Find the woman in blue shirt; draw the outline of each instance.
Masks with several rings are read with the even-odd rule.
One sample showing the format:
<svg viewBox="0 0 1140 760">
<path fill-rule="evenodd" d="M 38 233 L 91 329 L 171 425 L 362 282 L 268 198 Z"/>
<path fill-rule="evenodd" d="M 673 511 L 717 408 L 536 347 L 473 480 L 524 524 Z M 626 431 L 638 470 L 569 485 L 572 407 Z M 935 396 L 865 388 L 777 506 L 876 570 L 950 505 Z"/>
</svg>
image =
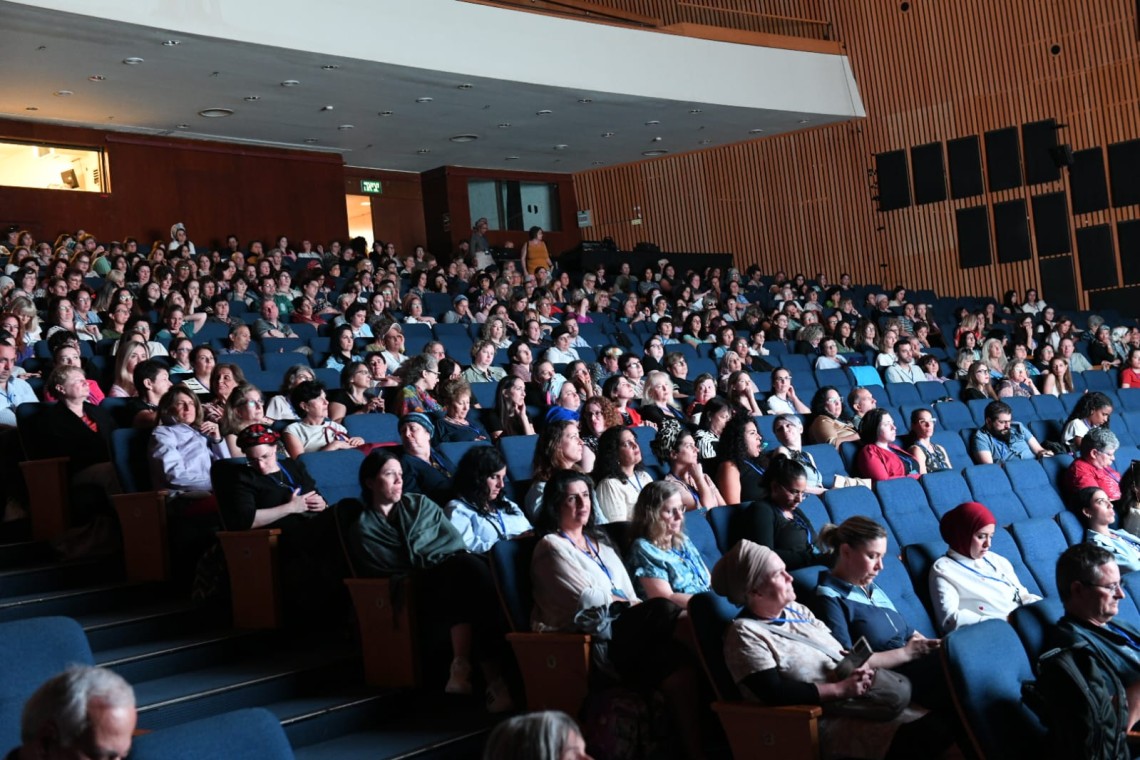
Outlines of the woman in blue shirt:
<svg viewBox="0 0 1140 760">
<path fill-rule="evenodd" d="M 682 489 L 679 484 L 669 481 L 655 481 L 646 485 L 639 495 L 634 512 L 634 529 L 637 536 L 631 548 L 627 564 L 633 577 L 638 580 L 638 593 L 644 599 L 666 597 L 684 609 L 692 595 L 708 590 L 710 586 L 710 574 L 698 550 L 684 532 L 684 520 L 685 508 L 681 500 Z"/>
<path fill-rule="evenodd" d="M 470 448 L 460 461 L 454 479 L 456 497 L 446 504 L 445 510 L 449 519 L 459 532 L 470 552 L 485 553 L 498 541 L 510 539 L 531 531 L 532 526 L 520 508 L 505 495 L 506 477 L 506 463 L 501 453 L 490 445 Z"/>
</svg>

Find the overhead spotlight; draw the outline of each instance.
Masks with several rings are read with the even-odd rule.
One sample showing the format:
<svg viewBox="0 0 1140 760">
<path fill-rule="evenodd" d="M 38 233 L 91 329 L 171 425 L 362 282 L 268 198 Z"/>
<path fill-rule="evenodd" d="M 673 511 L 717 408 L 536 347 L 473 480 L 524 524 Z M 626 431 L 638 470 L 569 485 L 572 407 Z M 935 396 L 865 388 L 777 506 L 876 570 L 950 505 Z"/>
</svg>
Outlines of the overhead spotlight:
<svg viewBox="0 0 1140 760">
<path fill-rule="evenodd" d="M 138 57 L 128 57 L 121 62 L 126 65 L 138 65 L 143 63 L 145 59 Z"/>
</svg>

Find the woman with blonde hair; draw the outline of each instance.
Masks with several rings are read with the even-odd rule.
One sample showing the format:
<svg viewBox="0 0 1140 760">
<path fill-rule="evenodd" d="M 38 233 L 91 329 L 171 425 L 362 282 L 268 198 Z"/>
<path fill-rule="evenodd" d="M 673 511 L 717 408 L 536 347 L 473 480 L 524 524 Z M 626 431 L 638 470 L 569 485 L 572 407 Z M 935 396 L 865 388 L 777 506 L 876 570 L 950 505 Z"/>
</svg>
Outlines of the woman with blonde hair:
<svg viewBox="0 0 1140 760">
<path fill-rule="evenodd" d="M 990 338 L 983 343 L 982 350 L 982 360 L 990 370 L 992 379 L 997 379 L 1001 378 L 1005 375 L 1007 364 L 1007 359 L 1002 340 L 995 338 Z"/>
<path fill-rule="evenodd" d="M 633 526 L 635 539 L 629 553 L 627 564 L 638 587 L 639 595 L 645 599 L 660 597 L 670 600 L 684 609 L 692 595 L 707 591 L 710 585 L 710 573 L 698 550 L 684 530 L 684 507 L 682 503 L 683 490 L 678 483 L 667 481 L 655 481 L 646 485 L 639 495 L 634 509 Z"/>
<path fill-rule="evenodd" d="M 130 340 L 123 344 L 116 355 L 114 374 L 115 381 L 108 394 L 111 397 L 125 398 L 137 396 L 138 392 L 133 383 L 133 372 L 138 363 L 150 358 L 146 344 L 137 340 Z"/>
<path fill-rule="evenodd" d="M 680 420 L 684 419 L 682 410 L 673 397 L 673 383 L 665 372 L 654 370 L 645 377 L 643 397 L 639 411 L 643 419 L 658 425 L 661 420 L 669 418 Z"/>
<path fill-rule="evenodd" d="M 976 361 L 970 365 L 962 393 L 962 400 L 966 402 L 978 399 L 984 399 L 997 400 L 997 394 L 992 385 L 989 365 L 982 361 Z"/>
<path fill-rule="evenodd" d="M 240 457 L 245 455 L 237 443 L 237 437 L 246 428 L 253 424 L 272 425 L 274 421 L 265 415 L 265 407 L 262 393 L 256 386 L 244 381 L 233 389 L 225 403 L 225 411 L 219 427 L 231 457 Z"/>
</svg>

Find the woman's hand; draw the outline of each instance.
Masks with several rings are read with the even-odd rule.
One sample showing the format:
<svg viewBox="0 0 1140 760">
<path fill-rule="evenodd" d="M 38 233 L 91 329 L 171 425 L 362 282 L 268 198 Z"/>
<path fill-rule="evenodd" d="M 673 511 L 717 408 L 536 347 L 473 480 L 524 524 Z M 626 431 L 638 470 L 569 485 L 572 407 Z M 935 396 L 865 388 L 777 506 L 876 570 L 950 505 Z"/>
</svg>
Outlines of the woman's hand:
<svg viewBox="0 0 1140 760">
<path fill-rule="evenodd" d="M 941 647 L 941 639 L 933 639 L 927 638 L 920 633 L 916 631 L 903 647 L 909 659 L 911 660 L 923 657 L 936 651 Z"/>
<path fill-rule="evenodd" d="M 833 684 L 837 687 L 837 699 L 855 698 L 865 695 L 872 685 L 874 678 L 874 670 L 865 665 L 855 670 L 849 677 Z"/>
<path fill-rule="evenodd" d="M 218 425 L 214 422 L 206 420 L 200 423 L 198 430 L 205 436 L 210 439 L 220 439 L 220 434 Z"/>
<path fill-rule="evenodd" d="M 327 503 L 321 494 L 316 491 L 311 491 L 304 494 L 298 494 L 305 504 L 305 511 L 310 511 L 317 512 L 322 511 L 328 507 Z M 298 488 L 295 493 L 299 492 Z"/>
<path fill-rule="evenodd" d="M 346 443 L 348 447 L 352 447 L 353 448 L 361 446 L 365 444 L 364 438 L 358 436 L 354 436 L 347 439 Z"/>
</svg>

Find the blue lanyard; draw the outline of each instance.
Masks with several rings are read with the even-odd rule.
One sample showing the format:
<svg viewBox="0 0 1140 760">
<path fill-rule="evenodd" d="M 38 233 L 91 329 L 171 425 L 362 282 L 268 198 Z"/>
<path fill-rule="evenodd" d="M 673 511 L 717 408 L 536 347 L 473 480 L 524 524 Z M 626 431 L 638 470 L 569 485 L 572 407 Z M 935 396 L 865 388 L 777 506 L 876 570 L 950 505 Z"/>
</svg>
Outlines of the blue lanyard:
<svg viewBox="0 0 1140 760">
<path fill-rule="evenodd" d="M 486 515 L 487 520 L 490 524 L 490 517 L 493 515 L 498 524 L 497 529 L 500 538 L 507 539 L 507 531 L 502 514 L 502 510 L 496 509 L 492 509 L 490 515 Z M 457 499 L 462 502 L 470 508 L 477 514 L 481 514 L 479 510 L 474 507 L 471 503 L 464 499 Z M 496 529 L 495 523 L 491 523 L 491 528 Z"/>
<path fill-rule="evenodd" d="M 1140 642 L 1128 632 L 1111 622 L 1109 622 L 1104 625 L 1111 631 L 1124 639 L 1126 644 L 1132 649 L 1140 651 Z"/>
<path fill-rule="evenodd" d="M 785 608 L 782 612 L 782 616 L 764 621 L 764 622 L 772 624 L 779 624 L 792 622 L 795 623 L 810 623 L 809 619 L 801 617 L 790 612 Z"/>
<path fill-rule="evenodd" d="M 643 489 L 643 488 L 636 470 L 635 470 L 632 477 L 639 491 Z"/>
<path fill-rule="evenodd" d="M 698 490 L 690 486 L 672 473 L 667 476 L 672 478 L 689 492 L 694 500 L 695 504 L 695 509 L 701 509 L 701 503 Z"/>
<path fill-rule="evenodd" d="M 954 560 L 958 564 L 964 568 L 984 579 L 994 581 L 1008 586 L 1013 589 L 1013 601 L 1020 606 L 1021 602 L 1021 594 L 1018 586 L 1007 579 L 1002 575 L 989 559 L 982 557 L 983 561 L 998 575 L 993 576 L 985 574 L 959 560 Z"/>
<path fill-rule="evenodd" d="M 605 574 L 609 580 L 611 585 L 611 593 L 624 599 L 628 596 L 614 585 L 613 575 L 601 558 L 597 547 L 587 535 L 583 534 L 587 547 L 586 551 L 581 549 L 560 529 L 559 534 L 576 549 L 584 554 L 592 560 Z"/>
<path fill-rule="evenodd" d="M 763 476 L 765 471 L 759 467 L 749 460 L 745 460 L 744 463 L 757 473 L 758 475 Z"/>
<path fill-rule="evenodd" d="M 677 555 L 688 568 L 695 578 L 701 579 L 706 582 L 707 570 L 703 563 L 694 558 L 686 545 L 682 543 L 682 546 L 672 550 L 673 554 Z"/>
<path fill-rule="evenodd" d="M 288 470 L 283 467 L 279 467 L 278 473 L 279 471 L 288 483 L 288 487 L 292 490 L 296 488 L 295 482 L 293 478 L 288 471 Z"/>
</svg>

